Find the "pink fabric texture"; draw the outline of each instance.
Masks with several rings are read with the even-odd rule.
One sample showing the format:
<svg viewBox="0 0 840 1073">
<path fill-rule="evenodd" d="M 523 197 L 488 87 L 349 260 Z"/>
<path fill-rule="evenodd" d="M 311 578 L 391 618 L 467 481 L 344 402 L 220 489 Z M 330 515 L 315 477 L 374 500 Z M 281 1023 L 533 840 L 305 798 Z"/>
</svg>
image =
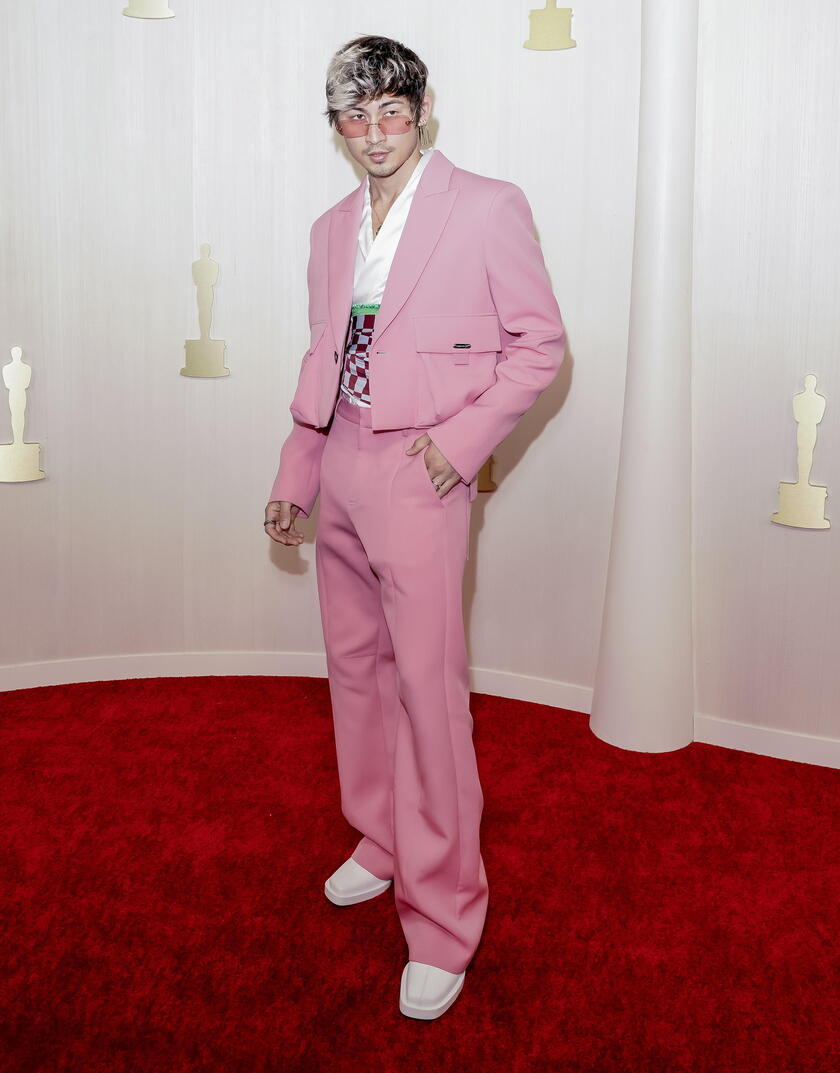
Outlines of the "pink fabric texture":
<svg viewBox="0 0 840 1073">
<path fill-rule="evenodd" d="M 363 836 L 351 856 L 376 876 L 393 879 L 396 907 L 408 947 L 408 958 L 458 973 L 470 963 L 483 929 L 488 901 L 488 883 L 478 842 L 483 800 L 472 737 L 468 668 L 462 611 L 462 588 L 471 506 L 466 484 L 458 483 L 440 498 L 427 471 L 423 450 L 411 456 L 404 452 L 424 430 L 416 428 L 376 431 L 370 427 L 370 411 L 342 400 L 338 403 L 321 461 L 321 505 L 315 546 L 318 587 L 332 706 L 343 815 Z"/>
</svg>

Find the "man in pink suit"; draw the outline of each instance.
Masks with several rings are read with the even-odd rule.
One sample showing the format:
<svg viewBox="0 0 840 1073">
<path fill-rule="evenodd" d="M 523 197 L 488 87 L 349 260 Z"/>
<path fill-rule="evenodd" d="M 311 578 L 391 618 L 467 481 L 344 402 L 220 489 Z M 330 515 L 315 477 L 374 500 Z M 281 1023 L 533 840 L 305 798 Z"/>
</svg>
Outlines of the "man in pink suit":
<svg viewBox="0 0 840 1073">
<path fill-rule="evenodd" d="M 325 895 L 340 906 L 374 897 L 392 885 L 409 957 L 400 981 L 400 1011 L 426 1020 L 440 1016 L 458 996 L 484 926 L 489 888 L 478 839 L 483 799 L 474 753 L 461 586 L 469 542 L 469 519 L 480 467 L 557 374 L 565 352 L 565 330 L 534 233 L 530 206 L 519 186 L 458 168 L 438 149 L 420 147 L 429 115 L 425 64 L 409 49 L 393 39 L 365 35 L 348 43 L 334 55 L 327 74 L 327 115 L 366 174 L 358 187 L 319 217 L 311 227 L 308 272 L 310 340 L 290 407 L 293 420 L 266 508 L 266 531 L 277 542 L 294 547 L 304 539 L 293 521 L 308 516 L 321 492 L 316 569 L 332 706 L 343 815 L 363 836 L 349 858 L 326 880 Z"/>
</svg>

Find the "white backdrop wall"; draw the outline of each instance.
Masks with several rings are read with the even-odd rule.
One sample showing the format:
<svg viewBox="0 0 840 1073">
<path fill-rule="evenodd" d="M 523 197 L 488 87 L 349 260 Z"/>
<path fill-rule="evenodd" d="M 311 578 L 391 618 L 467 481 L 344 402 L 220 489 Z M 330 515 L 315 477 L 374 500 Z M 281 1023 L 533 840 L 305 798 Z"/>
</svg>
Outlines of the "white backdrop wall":
<svg viewBox="0 0 840 1073">
<path fill-rule="evenodd" d="M 693 307 L 693 497 L 696 708 L 709 718 L 840 740 L 840 301 L 840 197 L 840 8 L 830 0 L 808 0 L 793 12 L 782 0 L 751 0 L 734 5 L 703 0 L 701 8 Z M 777 508 L 777 482 L 796 480 L 796 426 L 792 414 L 792 395 L 802 391 L 806 373 L 817 375 L 816 390 L 828 398 L 818 431 L 810 482 L 829 487 L 825 514 L 833 521 L 830 530 L 804 530 L 773 524 L 767 519 Z M 710 736 L 726 741 L 722 728 L 707 727 Z"/>
<path fill-rule="evenodd" d="M 18 344 L 32 368 L 25 439 L 41 443 L 44 482 L 0 485 L 3 609 L 0 619 L 0 688 L 141 674 L 325 673 L 312 544 L 318 513 L 301 524 L 309 538 L 298 551 L 270 543 L 261 526 L 307 335 L 305 272 L 309 223 L 362 179 L 322 116 L 325 66 L 334 49 L 358 33 L 386 33 L 412 46 L 430 67 L 433 141 L 460 167 L 516 182 L 526 191 L 570 341 L 562 373 L 495 455 L 498 490 L 475 500 L 465 597 L 474 688 L 588 710 L 597 656 L 621 428 L 632 259 L 639 68 L 639 3 L 602 0 L 575 8 L 572 51 L 524 50 L 530 8 L 496 0 L 399 8 L 374 0 L 363 5 L 171 0 L 176 18 L 157 22 L 123 18 L 121 1 L 7 3 L 0 7 L 4 147 L 0 169 L 3 219 L 0 364 Z M 782 0 L 701 2 L 693 318 L 695 640 L 698 720 L 760 727 L 838 739 L 840 562 L 837 531 L 798 531 L 770 524 L 777 481 L 795 479 L 795 431 L 789 402 L 809 370 L 828 399 L 811 480 L 829 485 L 828 514 L 840 492 L 839 418 L 831 398 L 838 379 L 840 253 L 829 237 L 838 224 L 838 21 L 832 0 L 813 0 L 799 8 L 794 32 Z M 190 266 L 204 241 L 220 265 L 211 335 L 226 341 L 230 377 L 204 381 L 180 377 L 184 340 L 199 334 Z M 12 439 L 4 395 L 0 441 Z"/>
</svg>

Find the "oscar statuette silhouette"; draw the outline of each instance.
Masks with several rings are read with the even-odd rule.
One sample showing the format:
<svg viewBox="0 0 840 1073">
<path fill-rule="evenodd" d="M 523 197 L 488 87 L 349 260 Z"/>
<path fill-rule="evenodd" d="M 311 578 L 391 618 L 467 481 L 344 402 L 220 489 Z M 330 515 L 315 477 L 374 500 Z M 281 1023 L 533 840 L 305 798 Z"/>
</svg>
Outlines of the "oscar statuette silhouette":
<svg viewBox="0 0 840 1073">
<path fill-rule="evenodd" d="M 227 376 L 231 371 L 224 365 L 225 344 L 223 340 L 215 340 L 210 337 L 210 331 L 213 300 L 213 288 L 218 279 L 219 269 L 218 263 L 209 257 L 210 245 L 204 242 L 201 246 L 201 258 L 192 264 L 193 280 L 196 286 L 200 335 L 200 339 L 189 339 L 185 341 L 186 363 L 180 370 L 181 375 L 202 378 Z"/>
<path fill-rule="evenodd" d="M 812 485 L 809 481 L 817 435 L 817 426 L 825 412 L 826 398 L 815 391 L 817 378 L 813 373 L 804 377 L 805 390 L 794 396 L 793 401 L 794 418 L 797 423 L 797 458 L 798 478 L 796 482 L 780 482 L 778 486 L 778 511 L 771 515 L 771 522 L 800 528 L 823 529 L 830 528 L 830 521 L 824 517 L 825 502 L 828 492 L 825 486 Z"/>
<path fill-rule="evenodd" d="M 0 444 L 0 482 L 19 482 L 39 480 L 47 475 L 39 466 L 40 444 L 36 442 L 28 443 L 24 441 L 25 410 L 31 377 L 31 367 L 22 360 L 22 348 L 14 345 L 11 349 L 12 361 L 2 367 L 4 385 L 8 390 L 8 398 L 11 420 L 13 442 Z"/>
</svg>

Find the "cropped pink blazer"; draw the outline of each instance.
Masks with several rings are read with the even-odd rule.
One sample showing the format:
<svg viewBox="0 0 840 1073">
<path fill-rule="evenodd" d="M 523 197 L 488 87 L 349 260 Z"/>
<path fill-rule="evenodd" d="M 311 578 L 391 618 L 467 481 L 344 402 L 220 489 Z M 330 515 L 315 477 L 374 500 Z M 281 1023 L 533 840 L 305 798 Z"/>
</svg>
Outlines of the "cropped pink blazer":
<svg viewBox="0 0 840 1073">
<path fill-rule="evenodd" d="M 372 429 L 422 427 L 469 487 L 469 500 L 476 498 L 478 470 L 557 374 L 566 351 L 566 333 L 535 234 L 530 206 L 521 188 L 511 182 L 490 178 L 457 167 L 437 149 L 420 178 L 389 273 L 369 347 Z M 305 518 L 311 513 L 320 488 L 320 460 L 339 387 L 344 342 L 351 304 L 357 243 L 364 198 L 365 177 L 357 188 L 316 219 L 311 229 L 308 280 L 310 342 L 301 362 L 297 386 L 290 405 L 293 427 L 283 445 L 269 501 L 287 500 L 297 505 Z"/>
</svg>

